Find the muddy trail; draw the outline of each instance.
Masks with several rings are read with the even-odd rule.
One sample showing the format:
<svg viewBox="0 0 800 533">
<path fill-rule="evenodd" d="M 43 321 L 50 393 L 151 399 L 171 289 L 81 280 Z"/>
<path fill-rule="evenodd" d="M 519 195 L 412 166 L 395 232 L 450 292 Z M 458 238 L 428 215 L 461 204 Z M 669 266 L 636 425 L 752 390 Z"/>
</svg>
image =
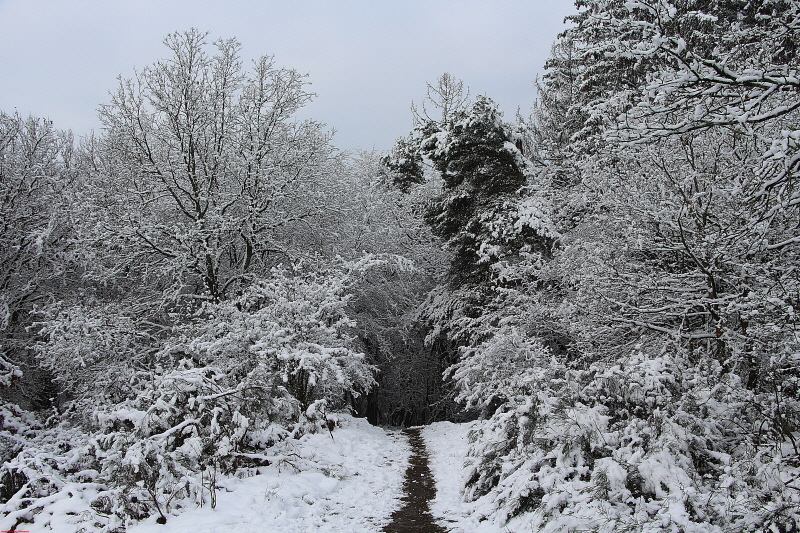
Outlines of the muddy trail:
<svg viewBox="0 0 800 533">
<path fill-rule="evenodd" d="M 383 529 L 383 533 L 447 533 L 448 530 L 437 524 L 430 513 L 429 501 L 435 497 L 436 491 L 435 482 L 428 464 L 428 458 L 423 439 L 418 429 L 405 429 L 404 432 L 408 437 L 411 449 L 411 454 L 403 487 L 402 507 L 394 512 L 391 517 L 392 521 Z"/>
</svg>

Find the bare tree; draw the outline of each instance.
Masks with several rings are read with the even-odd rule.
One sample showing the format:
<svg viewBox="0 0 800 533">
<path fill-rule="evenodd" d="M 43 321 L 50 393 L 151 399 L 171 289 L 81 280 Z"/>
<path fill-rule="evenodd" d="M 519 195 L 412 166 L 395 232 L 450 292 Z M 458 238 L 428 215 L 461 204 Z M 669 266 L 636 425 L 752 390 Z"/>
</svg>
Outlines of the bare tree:
<svg viewBox="0 0 800 533">
<path fill-rule="evenodd" d="M 458 114 L 464 112 L 470 103 L 470 96 L 468 86 L 465 93 L 463 81 L 456 78 L 446 71 L 436 81 L 435 85 L 427 83 L 426 97 L 422 102 L 420 110 L 413 102 L 411 106 L 415 127 L 422 126 L 428 123 L 433 122 L 443 125 L 450 123 L 456 118 Z"/>
<path fill-rule="evenodd" d="M 293 120 L 294 113 L 313 99 L 303 75 L 294 70 L 275 67 L 273 58 L 266 56 L 255 61 L 251 72 L 244 71 L 239 55 L 240 44 L 234 39 L 215 41 L 216 55 L 207 54 L 207 34 L 193 30 L 168 36 L 164 41 L 173 56 L 144 69 L 133 79 L 122 79 L 109 104 L 101 107 L 101 118 L 107 130 L 103 148 L 106 161 L 98 178 L 114 182 L 120 193 L 108 231 L 124 248 L 123 269 L 135 268 L 149 276 L 159 278 L 177 294 L 195 294 L 219 300 L 243 284 L 254 271 L 263 270 L 287 250 L 277 236 L 289 226 L 313 217 L 316 207 L 303 199 L 303 190 L 322 175 L 333 154 L 329 134 L 318 122 Z"/>
</svg>

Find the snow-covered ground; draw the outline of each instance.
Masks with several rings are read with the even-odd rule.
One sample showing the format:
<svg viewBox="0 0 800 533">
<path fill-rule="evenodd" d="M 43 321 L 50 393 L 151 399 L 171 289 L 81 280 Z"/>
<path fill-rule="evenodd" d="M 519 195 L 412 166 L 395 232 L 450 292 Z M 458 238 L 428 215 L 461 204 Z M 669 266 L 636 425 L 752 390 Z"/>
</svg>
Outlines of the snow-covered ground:
<svg viewBox="0 0 800 533">
<path fill-rule="evenodd" d="M 216 508 L 191 504 L 169 514 L 166 525 L 157 524 L 155 515 L 129 528 L 128 533 L 261 533 L 267 531 L 271 533 L 378 533 L 389 523 L 392 512 L 399 507 L 404 476 L 410 451 L 407 440 L 402 433 L 371 426 L 363 419 L 341 416 L 341 426 L 334 431 L 334 441 L 327 432 L 304 436 L 294 448 L 304 465 L 315 464 L 320 467 L 297 472 L 289 466 L 261 468 L 259 475 L 242 478 L 231 477 L 218 480 Z M 486 533 L 531 532 L 530 515 L 516 518 L 506 525 L 481 517 L 480 511 L 488 502 L 463 502 L 460 492 L 465 480 L 464 462 L 468 448 L 467 432 L 481 422 L 462 424 L 440 422 L 423 427 L 422 433 L 429 456 L 429 465 L 436 481 L 437 495 L 430 505 L 433 516 L 452 533 Z M 66 533 L 92 531 L 88 504 L 97 494 L 87 485 L 52 503 L 36 515 L 34 522 L 19 525 L 32 533 L 57 531 Z"/>
<path fill-rule="evenodd" d="M 479 522 L 470 516 L 471 507 L 461 499 L 460 492 L 465 480 L 463 467 L 468 447 L 467 433 L 475 423 L 456 424 L 449 422 L 438 422 L 424 427 L 422 433 L 429 456 L 429 466 L 436 480 L 436 497 L 430 504 L 432 514 L 442 525 L 448 528 L 454 533 L 494 533 L 502 530 L 497 527 L 493 527 L 489 524 Z"/>
<path fill-rule="evenodd" d="M 467 436 L 470 429 L 481 421 L 467 423 L 459 424 L 448 422 L 437 422 L 423 428 L 422 434 L 429 456 L 429 465 L 436 480 L 437 495 L 430 505 L 433 516 L 452 533 L 492 533 L 529 532 L 533 531 L 530 521 L 531 515 L 524 515 L 513 519 L 507 524 L 496 523 L 490 519 L 483 519 L 478 511 L 481 501 L 467 503 L 461 498 L 460 491 L 464 484 L 465 471 L 463 467 L 469 444 Z"/>
<path fill-rule="evenodd" d="M 393 510 L 397 508 L 409 451 L 406 439 L 398 433 L 388 432 L 370 425 L 363 419 L 341 417 L 343 427 L 334 431 L 335 442 L 327 432 L 304 437 L 300 455 L 331 466 L 327 473 L 311 471 L 296 473 L 290 468 L 279 471 L 271 467 L 260 475 L 243 479 L 226 479 L 219 484 L 225 487 L 219 490 L 216 509 L 206 507 L 186 510 L 177 516 L 170 516 L 166 525 L 155 524 L 155 516 L 129 529 L 129 533 L 231 533 L 267 532 L 274 533 L 335 532 L 377 532 L 387 523 Z"/>
</svg>

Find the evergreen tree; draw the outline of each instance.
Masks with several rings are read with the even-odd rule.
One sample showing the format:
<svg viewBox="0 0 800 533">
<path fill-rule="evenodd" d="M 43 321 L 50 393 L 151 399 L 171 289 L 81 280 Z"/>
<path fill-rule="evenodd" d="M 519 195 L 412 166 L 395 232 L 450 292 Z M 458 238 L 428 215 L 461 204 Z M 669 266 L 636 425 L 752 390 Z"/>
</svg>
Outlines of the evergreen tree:
<svg viewBox="0 0 800 533">
<path fill-rule="evenodd" d="M 542 222 L 540 216 L 532 217 L 532 211 L 539 211 L 525 190 L 530 172 L 528 163 L 521 152 L 521 138 L 510 125 L 503 123 L 502 114 L 491 99 L 480 96 L 461 120 L 457 121 L 449 128 L 433 132 L 420 143 L 420 151 L 442 176 L 443 192 L 429 204 L 424 217 L 434 233 L 444 241 L 452 254 L 448 279 L 452 287 L 482 285 L 494 279 L 498 263 L 524 252 L 536 252 L 548 254 L 553 242 L 553 235 Z"/>
</svg>

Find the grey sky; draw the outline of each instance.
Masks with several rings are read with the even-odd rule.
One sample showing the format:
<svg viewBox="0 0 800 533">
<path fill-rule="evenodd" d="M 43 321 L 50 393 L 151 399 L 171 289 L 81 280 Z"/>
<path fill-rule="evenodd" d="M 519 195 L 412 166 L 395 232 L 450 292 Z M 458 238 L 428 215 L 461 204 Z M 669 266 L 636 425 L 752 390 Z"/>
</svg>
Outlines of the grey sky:
<svg viewBox="0 0 800 533">
<path fill-rule="evenodd" d="M 464 81 L 473 94 L 486 94 L 499 103 L 509 119 L 519 106 L 526 114 L 534 100 L 533 79 L 541 72 L 554 38 L 564 28 L 563 17 L 576 11 L 571 0 L 370 0 L 313 0 L 252 1 L 156 0 L 0 0 L 0 110 L 51 118 L 58 128 L 71 128 L 79 135 L 100 127 L 95 111 L 117 84 L 116 79 L 168 55 L 161 41 L 166 34 L 194 27 L 211 31 L 210 39 L 236 37 L 243 45 L 242 56 L 246 61 L 264 54 L 274 54 L 277 64 L 307 73 L 318 98 L 302 113 L 336 128 L 335 144 L 346 150 L 357 147 L 388 149 L 395 138 L 408 132 L 411 126 L 410 102 L 423 99 L 426 81 L 433 81 L 446 70 Z"/>
</svg>

